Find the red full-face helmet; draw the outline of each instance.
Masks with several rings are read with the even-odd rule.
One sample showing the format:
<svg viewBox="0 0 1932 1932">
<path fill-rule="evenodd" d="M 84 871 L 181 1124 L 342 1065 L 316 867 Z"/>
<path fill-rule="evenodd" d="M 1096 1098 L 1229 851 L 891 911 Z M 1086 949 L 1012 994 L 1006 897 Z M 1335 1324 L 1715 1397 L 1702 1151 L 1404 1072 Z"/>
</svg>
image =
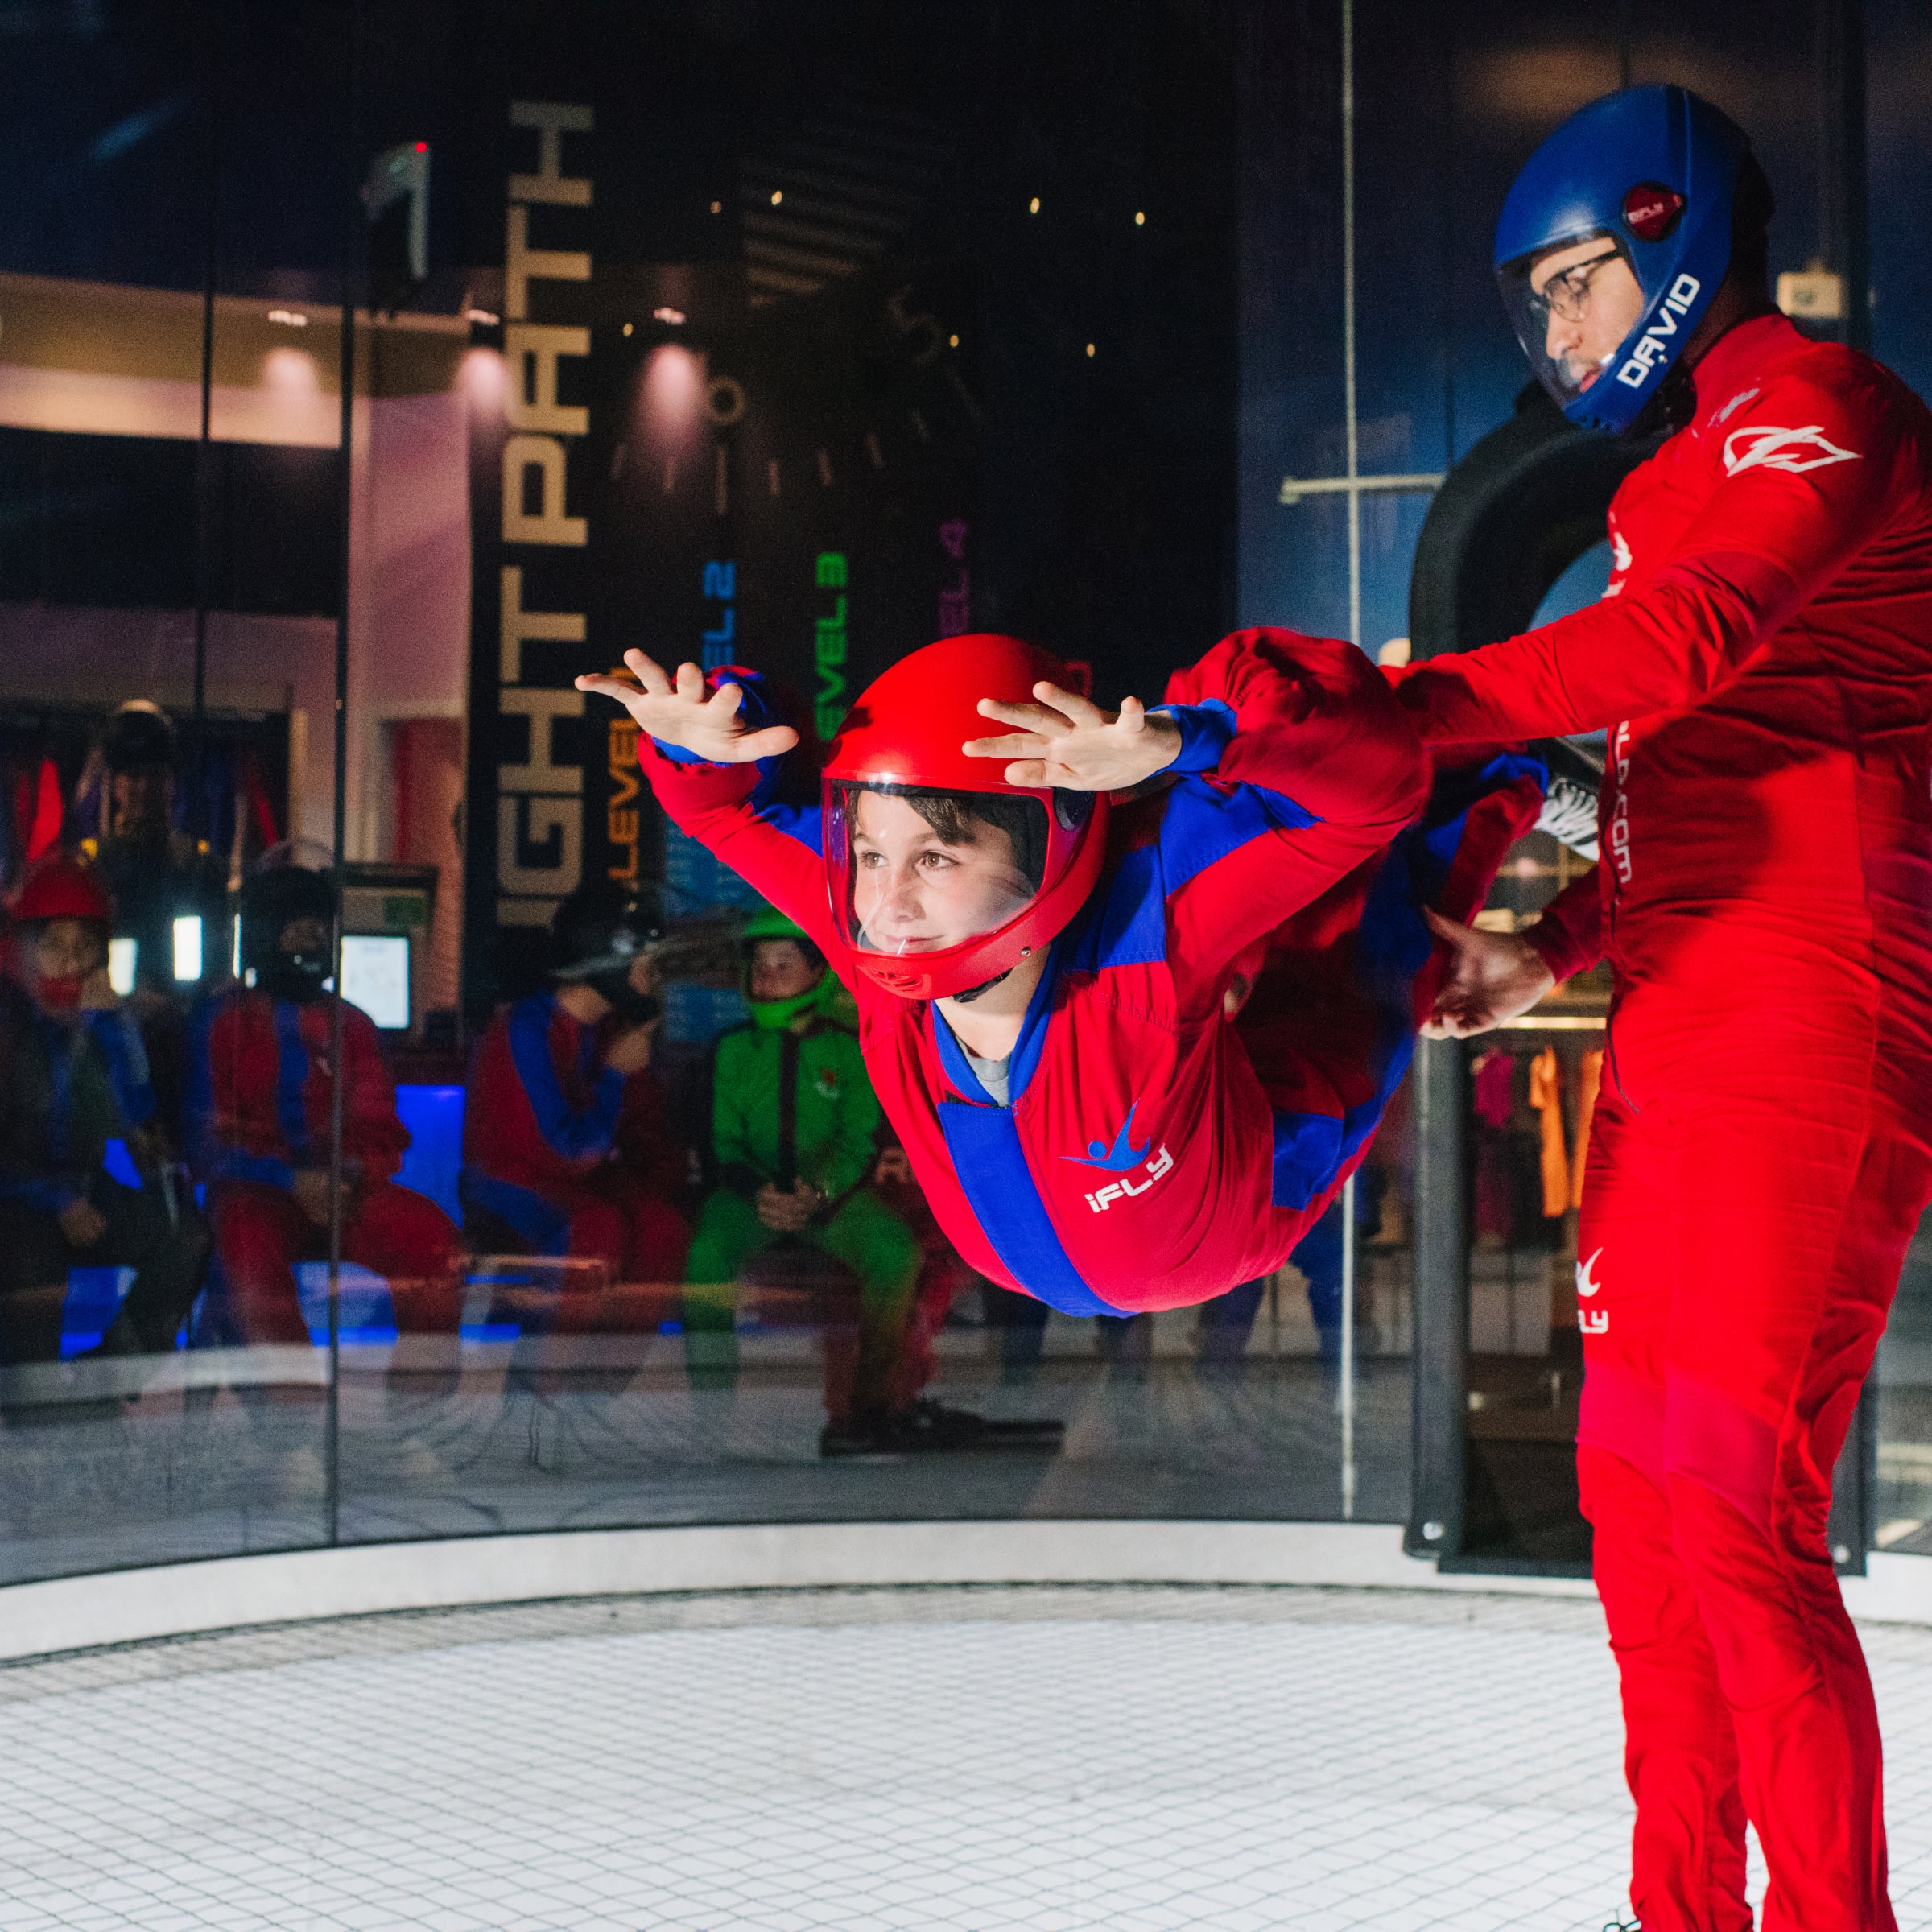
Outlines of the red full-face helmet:
<svg viewBox="0 0 1932 1932">
<path fill-rule="evenodd" d="M 1002 761 L 967 757 L 963 744 L 1005 729 L 977 712 L 980 700 L 1030 703 L 1036 682 L 1070 685 L 1067 668 L 1048 654 L 1010 636 L 968 633 L 926 646 L 893 666 L 863 692 L 848 715 L 824 770 L 824 851 L 833 918 L 859 968 L 881 986 L 908 1000 L 961 995 L 1002 976 L 1070 923 L 1093 887 L 1104 855 L 1108 804 L 1105 794 L 1032 789 L 1006 783 Z"/>
<path fill-rule="evenodd" d="M 41 859 L 28 871 L 10 908 L 14 921 L 23 925 L 64 918 L 84 921 L 106 928 L 114 918 L 111 900 L 95 875 L 66 854 L 55 853 Z"/>
</svg>

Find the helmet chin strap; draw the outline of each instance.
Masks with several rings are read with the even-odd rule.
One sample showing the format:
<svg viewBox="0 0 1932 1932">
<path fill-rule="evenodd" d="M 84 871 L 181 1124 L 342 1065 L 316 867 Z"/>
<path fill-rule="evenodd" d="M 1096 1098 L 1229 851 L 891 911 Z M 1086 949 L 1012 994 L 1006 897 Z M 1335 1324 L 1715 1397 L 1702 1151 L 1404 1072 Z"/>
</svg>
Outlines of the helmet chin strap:
<svg viewBox="0 0 1932 1932">
<path fill-rule="evenodd" d="M 1007 978 L 1016 968 L 1009 968 L 1004 972 L 968 989 L 947 997 L 960 1004 L 971 1003 Z"/>
</svg>

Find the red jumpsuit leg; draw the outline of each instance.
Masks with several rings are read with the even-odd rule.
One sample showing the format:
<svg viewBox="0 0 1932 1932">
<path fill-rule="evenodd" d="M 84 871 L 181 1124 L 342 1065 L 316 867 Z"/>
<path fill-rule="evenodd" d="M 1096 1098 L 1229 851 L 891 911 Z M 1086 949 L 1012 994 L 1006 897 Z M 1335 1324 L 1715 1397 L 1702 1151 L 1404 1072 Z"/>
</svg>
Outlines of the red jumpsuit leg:
<svg viewBox="0 0 1932 1932">
<path fill-rule="evenodd" d="M 293 1268 L 312 1225 L 291 1193 L 266 1182 L 232 1180 L 216 1183 L 209 1190 L 208 1209 L 217 1254 L 227 1282 L 236 1320 L 246 1344 L 308 1344 L 311 1338 L 302 1316 Z"/>
<path fill-rule="evenodd" d="M 461 1237 L 450 1218 L 428 1197 L 392 1183 L 372 1183 L 361 1191 L 353 1219 L 344 1229 L 344 1257 L 387 1279 L 398 1333 L 454 1335 L 460 1326 L 463 1286 Z"/>
<path fill-rule="evenodd" d="M 683 1216 L 663 1197 L 640 1189 L 625 1192 L 620 1203 L 625 1217 L 622 1278 L 627 1282 L 647 1282 L 683 1285 L 691 1231 Z"/>
<path fill-rule="evenodd" d="M 570 1216 L 566 1254 L 574 1261 L 601 1263 L 601 1268 L 571 1269 L 563 1278 L 558 1303 L 547 1325 L 552 1335 L 584 1333 L 598 1328 L 608 1288 L 620 1275 L 626 1237 L 625 1218 L 621 1206 L 587 1185 L 547 1197 Z"/>
<path fill-rule="evenodd" d="M 1745 1900 L 1745 1820 L 1734 1729 L 1690 1576 L 1678 1558 L 1662 1471 L 1666 1332 L 1676 1283 L 1667 1269 L 1670 1162 L 1607 1081 L 1594 1116 L 1579 1221 L 1579 1314 L 1588 1358 L 1578 1444 L 1583 1511 L 1594 1525 L 1594 1571 L 1620 1671 L 1626 1730 L 1625 1773 L 1637 1810 L 1633 1848 L 1632 1897 L 1646 1932 L 1747 1932 L 1752 1920 Z"/>
<path fill-rule="evenodd" d="M 1629 1244 L 1638 1270 L 1624 1274 L 1606 1246 L 1593 1271 L 1608 1331 L 1586 1338 L 1591 1367 L 1620 1365 L 1618 1327 L 1654 1328 L 1641 1311 L 1660 1276 L 1670 1292 L 1662 1340 L 1658 1473 L 1668 1503 L 1672 1550 L 1694 1597 L 1736 1739 L 1740 1789 L 1770 1868 L 1764 1932 L 1893 1932 L 1885 1880 L 1879 1732 L 1868 1675 L 1825 1544 L 1831 1473 L 1932 1177 L 1909 1089 L 1895 1094 L 1886 1044 L 1852 989 L 1832 985 L 1724 1022 L 1686 1001 L 1664 1027 L 1617 1029 L 1615 1068 L 1641 1108 L 1612 1104 L 1612 1141 L 1645 1144 L 1633 1170 L 1665 1206 Z M 1642 1518 L 1653 1556 L 1657 1517 L 1602 1477 L 1590 1456 L 1593 1511 L 1613 1566 Z M 1637 1393 L 1612 1372 L 1586 1397 L 1585 1449 L 1613 1447 L 1619 1410 L 1632 1440 Z M 1678 1893 L 1650 1878 L 1634 1899 L 1647 1926 L 1726 1923 L 1671 1915 Z M 1580 1252 L 1591 1257 L 1599 1241 L 1589 1191 L 1600 1170 L 1593 1158 Z M 1639 1587 L 1637 1596 L 1661 1615 L 1664 1601 Z M 1604 1232 L 1617 1232 L 1612 1187 Z"/>
</svg>

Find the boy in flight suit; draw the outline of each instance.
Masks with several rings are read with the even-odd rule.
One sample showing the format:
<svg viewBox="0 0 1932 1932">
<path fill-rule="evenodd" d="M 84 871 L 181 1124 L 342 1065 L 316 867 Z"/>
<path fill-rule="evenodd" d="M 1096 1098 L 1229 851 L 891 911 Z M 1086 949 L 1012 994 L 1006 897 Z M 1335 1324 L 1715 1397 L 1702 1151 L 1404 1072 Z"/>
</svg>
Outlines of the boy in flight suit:
<svg viewBox="0 0 1932 1932">
<path fill-rule="evenodd" d="M 858 700 L 832 751 L 818 811 L 779 803 L 775 762 L 797 742 L 790 728 L 770 723 L 754 678 L 733 672 L 712 691 L 690 664 L 671 678 L 640 651 L 626 654 L 633 675 L 578 680 L 625 704 L 640 726 L 639 757 L 670 816 L 799 923 L 857 996 L 866 1069 L 942 1228 L 970 1267 L 1071 1314 L 1116 1314 L 1195 1303 L 1279 1265 L 1359 1158 L 1411 1051 L 1420 976 L 1432 956 L 1418 896 L 1468 916 L 1480 905 L 1501 855 L 1541 803 L 1537 778 L 1505 763 L 1438 825 L 1377 861 L 1428 801 L 1427 771 L 1414 731 L 1381 675 L 1352 646 L 1274 630 L 1234 635 L 1170 684 L 1166 708 L 1108 713 L 1070 691 L 1063 666 L 1015 638 L 968 634 L 927 646 L 889 670 Z"/>
</svg>

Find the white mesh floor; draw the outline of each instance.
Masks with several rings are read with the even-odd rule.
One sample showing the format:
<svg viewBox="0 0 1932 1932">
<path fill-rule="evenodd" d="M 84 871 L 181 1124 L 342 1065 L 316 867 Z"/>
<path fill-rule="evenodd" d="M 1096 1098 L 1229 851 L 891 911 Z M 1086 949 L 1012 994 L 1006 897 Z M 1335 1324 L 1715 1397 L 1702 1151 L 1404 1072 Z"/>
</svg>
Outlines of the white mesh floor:
<svg viewBox="0 0 1932 1932">
<path fill-rule="evenodd" d="M 1591 1604 L 1315 1591 L 947 1591 L 629 1600 L 361 1620 L 80 1655 L 0 1671 L 0 1928 L 138 1928 L 570 1932 L 909 1932 L 1248 1931 L 1251 1928 L 1596 1928 L 1621 1913 L 1628 1832 L 1614 1678 Z M 1888 1741 L 1896 1901 L 1902 1929 L 1932 1927 L 1932 1632 L 1867 1629 Z"/>
</svg>

